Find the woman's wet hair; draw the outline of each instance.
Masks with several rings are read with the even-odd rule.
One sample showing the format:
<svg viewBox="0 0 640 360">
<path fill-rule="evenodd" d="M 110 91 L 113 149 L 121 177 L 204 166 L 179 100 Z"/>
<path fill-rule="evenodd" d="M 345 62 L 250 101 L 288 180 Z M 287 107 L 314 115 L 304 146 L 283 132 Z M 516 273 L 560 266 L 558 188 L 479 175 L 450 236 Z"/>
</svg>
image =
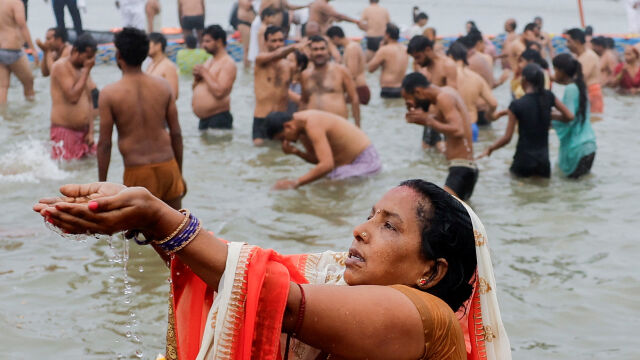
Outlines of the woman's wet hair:
<svg viewBox="0 0 640 360">
<path fill-rule="evenodd" d="M 128 66 L 140 66 L 147 57 L 149 48 L 149 41 L 148 37 L 144 31 L 130 27 L 126 27 L 114 35 L 114 43 L 119 52 L 120 56 Z"/>
<path fill-rule="evenodd" d="M 536 97 L 538 108 L 538 117 L 542 118 L 551 116 L 550 111 L 550 105 L 548 101 L 548 97 L 546 96 L 545 81 L 544 71 L 537 63 L 531 63 L 526 65 L 522 71 L 522 79 L 534 88 L 534 94 Z"/>
<path fill-rule="evenodd" d="M 577 85 L 579 92 L 579 106 L 576 115 L 581 121 L 585 121 L 586 115 L 586 110 L 588 99 L 586 84 L 584 80 L 581 63 L 570 54 L 564 53 L 555 56 L 552 61 L 554 67 L 568 76 Z"/>
<path fill-rule="evenodd" d="M 462 44 L 462 41 L 458 40 L 457 40 L 450 46 L 447 52 L 447 55 L 451 57 L 455 61 L 463 61 L 463 63 L 468 65 L 467 57 L 468 53 L 468 51 L 466 47 Z"/>
<path fill-rule="evenodd" d="M 541 56 L 540 52 L 534 49 L 528 48 L 522 53 L 520 57 L 524 59 L 528 62 L 530 63 L 532 62 L 538 65 L 542 68 L 544 69 L 548 69 L 548 62 Z"/>
<path fill-rule="evenodd" d="M 284 131 L 284 124 L 287 122 L 292 120 L 292 115 L 284 112 L 271 112 L 266 116 L 264 124 L 266 134 L 269 139 L 273 139 L 277 135 Z"/>
<path fill-rule="evenodd" d="M 418 203 L 416 215 L 421 227 L 421 255 L 428 260 L 446 259 L 448 265 L 448 269 L 445 275 L 437 284 L 426 291 L 447 303 L 455 313 L 472 294 L 473 287 L 470 283 L 476 270 L 477 264 L 474 233 L 471 219 L 465 207 L 458 200 L 441 188 L 434 184 L 423 180 L 415 179 L 405 181 L 400 184 L 413 190 L 421 196 L 423 200 Z"/>
</svg>

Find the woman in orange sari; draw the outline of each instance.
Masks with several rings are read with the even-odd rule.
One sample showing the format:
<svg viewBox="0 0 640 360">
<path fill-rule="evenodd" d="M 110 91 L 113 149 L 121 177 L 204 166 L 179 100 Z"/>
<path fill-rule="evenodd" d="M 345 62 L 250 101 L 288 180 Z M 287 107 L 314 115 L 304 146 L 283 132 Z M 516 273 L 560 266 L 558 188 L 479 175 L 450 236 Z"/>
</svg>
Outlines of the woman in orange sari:
<svg viewBox="0 0 640 360">
<path fill-rule="evenodd" d="M 286 256 L 243 243 L 228 243 L 203 230 L 200 221 L 186 211 L 176 212 L 144 189 L 106 183 L 62 186 L 63 197 L 44 199 L 33 207 L 48 221 L 68 233 L 95 233 L 110 234 L 120 231 L 135 230 L 142 233 L 163 257 L 170 257 L 173 282 L 167 357 L 182 359 L 344 359 L 354 358 L 385 359 L 511 359 L 509 342 L 500 318 L 493 275 L 484 227 L 470 208 L 435 185 L 421 180 L 409 180 L 387 192 L 373 207 L 366 221 L 354 228 L 352 245 L 348 252 Z"/>
</svg>

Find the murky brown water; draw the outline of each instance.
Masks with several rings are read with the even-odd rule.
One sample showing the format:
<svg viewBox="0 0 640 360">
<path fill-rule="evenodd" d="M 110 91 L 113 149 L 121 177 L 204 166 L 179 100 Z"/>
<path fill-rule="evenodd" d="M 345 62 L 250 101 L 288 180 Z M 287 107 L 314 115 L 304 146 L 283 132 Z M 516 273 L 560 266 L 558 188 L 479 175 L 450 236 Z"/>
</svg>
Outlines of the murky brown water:
<svg viewBox="0 0 640 360">
<path fill-rule="evenodd" d="M 516 359 L 636 359 L 640 356 L 634 331 L 640 320 L 640 275 L 634 261 L 640 252 L 639 237 L 634 226 L 639 215 L 640 189 L 637 133 L 640 104 L 637 98 L 619 97 L 607 91 L 605 120 L 593 125 L 598 138 L 598 151 L 592 175 L 577 182 L 560 178 L 557 170 L 547 184 L 512 179 L 507 173 L 516 142 L 480 162 L 481 176 L 471 203 L 488 230 L 504 320 Z M 121 258 L 123 241 L 115 239 L 112 250 L 106 240 L 73 241 L 61 238 L 48 231 L 30 207 L 37 198 L 55 193 L 60 185 L 69 182 L 90 182 L 98 179 L 95 159 L 62 165 L 48 159 L 49 108 L 48 79 L 37 78 L 38 104 L 25 104 L 15 81 L 10 93 L 11 104 L 6 115 L 0 118 L 0 190 L 2 215 L 0 222 L 0 326 L 4 331 L 0 344 L 3 359 L 31 359 L 46 358 L 91 359 L 136 358 L 136 350 L 146 360 L 163 351 L 168 287 L 166 268 L 152 251 L 132 244 L 126 279 Z M 278 178 L 297 176 L 311 168 L 295 157 L 283 155 L 278 146 L 255 149 L 250 143 L 253 96 L 252 75 L 240 71 L 233 93 L 234 132 L 224 135 L 201 135 L 190 109 L 190 80 L 183 79 L 178 103 L 185 145 L 184 168 L 190 191 L 184 203 L 218 234 L 232 241 L 244 241 L 290 253 L 348 248 L 352 227 L 365 219 L 369 208 L 386 190 L 405 179 L 419 177 L 443 184 L 447 167 L 441 155 L 420 149 L 421 128 L 404 123 L 402 101 L 384 101 L 375 95 L 370 106 L 362 108 L 363 127 L 377 147 L 384 163 L 383 173 L 371 179 L 336 182 L 319 182 L 296 191 L 274 192 L 269 189 Z M 120 76 L 116 67 L 98 66 L 92 74 L 100 87 Z M 504 121 L 481 133 L 477 153 L 503 132 Z M 123 166 L 115 146 L 108 180 L 120 182 Z M 508 105 L 508 89 L 502 86 L 496 93 L 502 109 Z M 377 75 L 367 78 L 374 94 L 378 94 Z M 557 139 L 552 132 L 551 157 L 557 159 Z M 31 9 L 42 9 L 44 5 L 34 2 Z"/>
</svg>

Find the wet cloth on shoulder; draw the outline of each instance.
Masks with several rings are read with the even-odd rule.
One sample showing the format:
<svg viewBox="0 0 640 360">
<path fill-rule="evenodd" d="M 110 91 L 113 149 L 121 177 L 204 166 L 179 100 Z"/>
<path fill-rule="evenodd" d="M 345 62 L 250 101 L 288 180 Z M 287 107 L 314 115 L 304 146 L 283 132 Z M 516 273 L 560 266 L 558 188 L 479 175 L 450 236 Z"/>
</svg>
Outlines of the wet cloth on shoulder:
<svg viewBox="0 0 640 360">
<path fill-rule="evenodd" d="M 136 166 L 125 167 L 123 178 L 123 184 L 127 186 L 139 186 L 144 187 L 152 193 L 156 197 L 164 201 L 168 201 L 175 200 L 183 196 L 185 191 L 185 185 L 177 162 L 175 158 L 168 161 L 158 163 Z"/>
<path fill-rule="evenodd" d="M 375 174 L 379 172 L 382 166 L 377 151 L 373 145 L 369 145 L 366 149 L 361 152 L 353 161 L 352 163 L 336 167 L 336 168 L 327 175 L 328 178 L 334 180 L 346 179 L 351 177 L 366 176 Z"/>
<path fill-rule="evenodd" d="M 50 131 L 50 140 L 53 142 L 52 147 L 52 158 L 57 160 L 61 158 L 65 160 L 79 159 L 91 155 L 95 155 L 97 148 L 96 144 L 90 145 L 86 142 L 86 137 L 89 131 L 89 127 L 87 126 L 81 130 L 67 128 L 60 126 L 52 125 Z"/>
</svg>

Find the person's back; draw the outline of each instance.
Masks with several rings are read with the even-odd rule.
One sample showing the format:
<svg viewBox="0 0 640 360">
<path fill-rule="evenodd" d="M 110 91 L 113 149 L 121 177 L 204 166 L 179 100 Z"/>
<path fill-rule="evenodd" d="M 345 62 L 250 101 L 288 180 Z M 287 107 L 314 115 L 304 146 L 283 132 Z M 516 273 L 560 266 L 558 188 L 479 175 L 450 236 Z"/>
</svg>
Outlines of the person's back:
<svg viewBox="0 0 640 360">
<path fill-rule="evenodd" d="M 366 35 L 370 37 L 380 37 L 384 35 L 387 23 L 390 21 L 389 12 L 384 7 L 380 6 L 377 2 L 373 2 L 363 11 L 362 18 L 366 20 L 367 26 Z"/>
<path fill-rule="evenodd" d="M 409 56 L 404 45 L 397 42 L 393 42 L 382 47 L 385 49 L 385 59 L 382 68 L 380 83 L 382 87 L 400 87 L 404 76 L 406 73 L 409 62 Z"/>
<path fill-rule="evenodd" d="M 367 135 L 359 128 L 345 118 L 335 114 L 319 110 L 305 110 L 298 113 L 307 120 L 307 128 L 311 127 L 323 129 L 326 133 L 334 158 L 334 163 L 336 167 L 351 163 L 355 158 L 371 144 L 371 142 Z"/>
<path fill-rule="evenodd" d="M 17 6 L 23 6 L 23 3 L 19 0 L 5 0 L 0 3 L 0 49 L 20 49 L 24 43 L 25 39 L 23 39 L 15 17 L 15 11 Z"/>
<path fill-rule="evenodd" d="M 516 116 L 518 123 L 518 139 L 512 170 L 517 175 L 526 176 L 537 175 L 547 177 L 550 175 L 550 169 L 548 143 L 548 134 L 551 121 L 551 109 L 555 101 L 555 96 L 550 90 L 545 90 L 541 93 L 527 93 L 521 98 L 512 102 L 508 109 Z M 532 171 L 531 175 L 527 171 Z"/>
</svg>

